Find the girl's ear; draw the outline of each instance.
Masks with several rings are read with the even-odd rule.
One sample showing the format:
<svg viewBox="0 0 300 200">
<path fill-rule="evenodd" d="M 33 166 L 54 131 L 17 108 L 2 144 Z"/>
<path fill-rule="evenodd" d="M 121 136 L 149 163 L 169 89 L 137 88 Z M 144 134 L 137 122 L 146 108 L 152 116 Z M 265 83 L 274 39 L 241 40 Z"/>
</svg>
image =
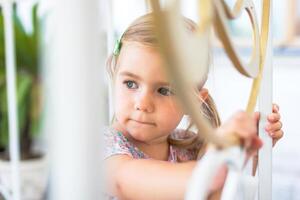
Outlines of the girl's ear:
<svg viewBox="0 0 300 200">
<path fill-rule="evenodd" d="M 203 101 L 207 101 L 206 100 L 209 95 L 209 93 L 208 89 L 204 88 L 200 88 L 202 89 L 199 91 L 199 98 L 203 100 Z"/>
</svg>

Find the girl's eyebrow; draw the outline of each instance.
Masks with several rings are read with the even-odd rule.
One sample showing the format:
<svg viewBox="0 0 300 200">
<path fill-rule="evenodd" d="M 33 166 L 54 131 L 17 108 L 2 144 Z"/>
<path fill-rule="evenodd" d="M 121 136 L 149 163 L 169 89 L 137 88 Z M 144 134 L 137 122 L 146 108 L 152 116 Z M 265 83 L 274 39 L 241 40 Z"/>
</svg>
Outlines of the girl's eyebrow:
<svg viewBox="0 0 300 200">
<path fill-rule="evenodd" d="M 122 76 L 126 76 L 131 77 L 138 80 L 142 80 L 143 79 L 139 76 L 131 72 L 127 71 L 121 71 L 120 74 Z M 159 81 L 154 83 L 156 84 L 155 85 L 171 86 L 170 85 L 170 83 L 169 82 Z"/>
<path fill-rule="evenodd" d="M 119 75 L 123 76 L 127 76 L 140 80 L 142 79 L 137 75 L 133 73 L 127 71 L 123 71 L 119 73 L 121 74 Z"/>
</svg>

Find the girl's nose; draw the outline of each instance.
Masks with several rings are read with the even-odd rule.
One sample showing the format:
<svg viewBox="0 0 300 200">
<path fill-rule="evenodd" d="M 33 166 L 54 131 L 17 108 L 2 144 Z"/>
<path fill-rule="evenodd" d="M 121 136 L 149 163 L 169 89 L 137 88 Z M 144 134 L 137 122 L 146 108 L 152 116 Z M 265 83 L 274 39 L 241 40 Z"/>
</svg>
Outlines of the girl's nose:
<svg viewBox="0 0 300 200">
<path fill-rule="evenodd" d="M 137 110 L 150 113 L 154 111 L 154 106 L 153 101 L 151 96 L 152 95 L 147 92 L 142 92 L 136 97 L 135 104 L 135 110 Z"/>
</svg>

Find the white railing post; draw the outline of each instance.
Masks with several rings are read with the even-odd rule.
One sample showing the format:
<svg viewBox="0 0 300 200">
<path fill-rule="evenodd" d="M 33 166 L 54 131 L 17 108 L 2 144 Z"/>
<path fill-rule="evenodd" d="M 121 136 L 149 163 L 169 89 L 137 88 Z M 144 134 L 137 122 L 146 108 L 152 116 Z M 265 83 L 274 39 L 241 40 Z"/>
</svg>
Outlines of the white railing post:
<svg viewBox="0 0 300 200">
<path fill-rule="evenodd" d="M 266 118 L 268 114 L 272 112 L 272 81 L 273 77 L 272 64 L 273 49 L 272 42 L 272 19 L 273 15 L 272 10 L 272 0 L 270 0 L 270 4 L 269 27 L 269 33 L 267 45 L 266 56 L 264 64 L 263 78 L 262 79 L 260 92 L 259 99 L 259 108 L 261 115 L 261 119 L 259 125 L 259 135 L 263 142 L 263 147 L 259 150 L 258 173 L 259 182 L 258 187 L 258 199 L 263 200 L 268 200 L 272 199 L 272 140 L 264 129 L 267 120 Z"/>
<path fill-rule="evenodd" d="M 107 44 L 107 56 L 108 56 L 112 53 L 114 46 L 115 40 L 114 27 L 113 12 L 114 14 L 113 7 L 113 1 L 111 0 L 105 0 L 106 8 L 107 6 L 106 13 L 106 20 Z M 108 123 L 110 123 L 111 122 L 113 118 L 114 112 L 113 104 L 109 103 L 108 104 Z M 108 102 L 112 102 L 113 94 L 113 92 L 112 87 L 110 83 L 108 83 Z M 107 79 L 109 79 L 108 75 L 106 74 Z"/>
<path fill-rule="evenodd" d="M 101 161 L 102 157 L 101 152 L 102 134 L 101 129 L 105 116 L 105 100 L 104 68 L 106 52 L 105 47 L 106 42 L 104 29 L 100 20 L 104 20 L 101 11 L 99 11 L 99 1 L 95 0 L 86 1 L 82 0 L 56 0 L 53 11 L 49 17 L 50 22 L 48 29 L 51 34 L 51 43 L 46 46 L 45 69 L 43 74 L 46 81 L 46 121 L 45 130 L 50 139 L 50 160 L 51 166 L 50 189 L 50 199 L 57 200 L 85 200 L 101 199 L 102 190 L 101 179 Z"/>
<path fill-rule="evenodd" d="M 8 0 L 2 2 L 3 14 L 4 18 L 5 42 L 5 49 L 6 71 L 7 92 L 9 131 L 9 147 L 11 164 L 12 172 L 12 200 L 20 200 L 20 177 L 19 164 L 20 160 L 19 139 L 18 113 L 17 106 L 17 101 L 16 90 L 17 92 L 16 83 L 16 67 L 15 46 L 15 42 L 13 24 L 13 1 Z"/>
</svg>

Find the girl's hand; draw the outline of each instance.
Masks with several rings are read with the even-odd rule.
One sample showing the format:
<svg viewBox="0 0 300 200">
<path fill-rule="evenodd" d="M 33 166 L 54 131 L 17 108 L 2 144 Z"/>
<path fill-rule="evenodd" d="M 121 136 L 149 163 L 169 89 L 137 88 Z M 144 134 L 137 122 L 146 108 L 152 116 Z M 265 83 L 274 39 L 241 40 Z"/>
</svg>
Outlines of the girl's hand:
<svg viewBox="0 0 300 200">
<path fill-rule="evenodd" d="M 245 148 L 246 148 L 248 154 L 248 158 L 246 159 L 247 161 L 249 157 L 254 155 L 253 175 L 255 175 L 256 168 L 258 156 L 257 158 L 257 150 L 262 146 L 262 142 L 257 135 L 258 131 L 257 129 L 260 116 L 259 112 L 255 112 L 254 117 L 249 116 L 246 112 L 238 112 L 229 120 L 220 127 L 218 131 L 222 134 L 226 134 L 235 133 L 241 138 Z M 279 139 L 283 137 L 283 131 L 281 130 L 282 126 L 282 122 L 280 121 L 279 106 L 273 103 L 272 112 L 267 118 L 268 122 L 265 129 L 273 140 L 273 147 Z M 226 179 L 227 171 L 227 167 L 223 166 L 218 172 L 210 188 L 211 192 L 211 196 L 216 196 L 220 195 L 220 191 L 223 186 Z"/>
<path fill-rule="evenodd" d="M 277 141 L 283 137 L 282 123 L 280 120 L 279 107 L 277 104 L 273 104 L 272 109 L 272 113 L 267 116 L 267 121 L 268 121 L 265 127 L 265 129 L 269 135 L 273 140 L 273 146 L 275 145 Z M 256 111 L 255 116 L 258 124 L 258 122 L 260 117 L 260 113 Z"/>
<path fill-rule="evenodd" d="M 272 109 L 272 113 L 267 116 L 267 121 L 268 121 L 265 127 L 265 129 L 272 139 L 273 145 L 274 146 L 279 139 L 283 137 L 283 131 L 281 130 L 282 126 L 282 122 L 280 120 L 279 107 L 277 104 L 273 104 Z M 255 176 L 257 167 L 258 159 L 258 153 L 257 151 L 253 158 L 253 162 L 252 175 Z M 257 112 L 255 113 L 255 117 L 257 121 L 257 123 L 259 122 L 260 114 L 261 113 Z"/>
<path fill-rule="evenodd" d="M 251 116 L 245 112 L 244 111 L 240 111 L 236 113 L 230 118 L 230 119 L 217 129 L 217 133 L 219 133 L 226 136 L 226 134 L 233 134 L 237 136 L 241 141 L 242 145 L 244 146 L 246 150 L 249 155 L 254 153 L 262 146 L 262 142 L 259 138 L 257 134 L 258 133 L 257 124 L 257 119 L 255 116 Z"/>
<path fill-rule="evenodd" d="M 230 119 L 217 129 L 217 133 L 225 136 L 225 138 L 227 134 L 233 134 L 237 136 L 241 141 L 247 153 L 247 157 L 253 156 L 262 145 L 262 142 L 257 135 L 258 131 L 257 126 L 257 119 L 254 115 L 250 115 L 243 111 L 241 111 L 234 114 Z M 228 170 L 224 164 L 217 173 L 211 184 L 210 188 L 210 196 L 213 199 L 218 197 L 223 186 L 225 182 Z"/>
</svg>

